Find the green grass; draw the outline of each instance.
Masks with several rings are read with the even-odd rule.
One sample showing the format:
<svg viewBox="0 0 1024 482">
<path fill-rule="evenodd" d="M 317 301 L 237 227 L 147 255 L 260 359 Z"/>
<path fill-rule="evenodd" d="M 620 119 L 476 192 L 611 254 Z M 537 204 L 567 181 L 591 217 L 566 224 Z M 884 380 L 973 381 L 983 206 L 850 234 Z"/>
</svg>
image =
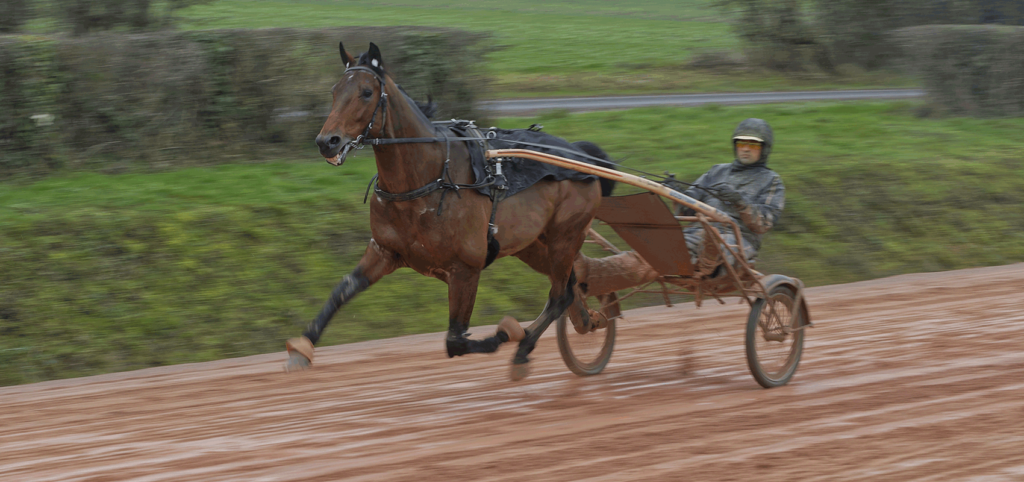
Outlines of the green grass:
<svg viewBox="0 0 1024 482">
<path fill-rule="evenodd" d="M 329 167 L 311 151 L 306 158 L 262 164 L 231 165 L 149 174 L 68 173 L 36 182 L 0 184 L 0 384 L 12 384 L 277 351 L 285 338 L 299 334 L 335 283 L 356 264 L 369 238 L 367 207 L 360 202 L 374 165 L 364 152 L 340 168 Z M 1024 261 L 1024 174 L 1018 139 L 1024 120 L 916 119 L 911 103 L 807 104 L 651 109 L 572 115 L 553 113 L 539 118 L 499 120 L 501 127 L 524 127 L 535 122 L 570 140 L 594 139 L 626 166 L 657 172 L 669 170 L 691 181 L 713 164 L 730 161 L 729 135 L 737 122 L 752 115 L 769 119 L 776 131 L 777 145 L 771 163 L 787 185 L 787 207 L 777 228 L 766 238 L 759 270 L 798 276 L 813 286 L 899 274 Z M 401 269 L 346 306 L 328 329 L 322 344 L 333 344 L 446 329 L 446 286 L 438 281 Z M 541 311 L 548 283 L 516 259 L 502 259 L 485 271 L 473 319 L 474 325 L 494 323 L 505 313 L 528 320 Z"/>
<path fill-rule="evenodd" d="M 182 11 L 181 26 L 192 29 L 292 27 L 377 26 L 409 25 L 458 28 L 491 34 L 494 51 L 488 54 L 486 70 L 495 80 L 488 98 L 676 92 L 738 91 L 853 88 L 911 85 L 910 80 L 888 74 L 858 74 L 839 78 L 823 76 L 788 77 L 744 68 L 721 71 L 697 70 L 686 66 L 694 52 L 736 52 L 742 47 L 715 2 L 707 0 L 569 1 L 520 0 L 513 3 L 494 0 L 463 2 L 444 0 L 399 1 L 386 3 L 366 1 L 311 1 L 280 2 L 253 0 L 221 0 Z M 367 46 L 347 45 L 353 53 L 364 51 Z"/>
</svg>

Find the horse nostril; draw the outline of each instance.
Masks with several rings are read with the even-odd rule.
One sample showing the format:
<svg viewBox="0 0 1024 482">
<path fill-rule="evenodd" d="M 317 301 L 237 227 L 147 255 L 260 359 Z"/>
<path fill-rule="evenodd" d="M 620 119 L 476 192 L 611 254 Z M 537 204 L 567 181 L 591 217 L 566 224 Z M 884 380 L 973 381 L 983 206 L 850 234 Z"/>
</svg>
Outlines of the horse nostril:
<svg viewBox="0 0 1024 482">
<path fill-rule="evenodd" d="M 328 141 L 328 145 L 333 148 L 334 147 L 338 146 L 341 142 L 341 137 L 339 136 L 332 136 Z"/>
</svg>

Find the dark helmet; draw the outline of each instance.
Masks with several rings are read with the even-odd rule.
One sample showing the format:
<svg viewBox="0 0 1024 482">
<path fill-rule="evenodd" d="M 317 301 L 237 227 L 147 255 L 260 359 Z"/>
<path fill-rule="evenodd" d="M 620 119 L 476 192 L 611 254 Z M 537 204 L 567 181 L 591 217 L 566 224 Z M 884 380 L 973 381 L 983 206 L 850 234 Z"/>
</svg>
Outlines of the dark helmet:
<svg viewBox="0 0 1024 482">
<path fill-rule="evenodd" d="M 739 123 L 734 132 L 732 139 L 734 146 L 734 155 L 735 153 L 735 140 L 755 140 L 763 143 L 760 160 L 759 158 L 759 163 L 766 163 L 770 154 L 773 144 L 774 138 L 772 129 L 766 121 L 756 118 L 748 118 Z"/>
</svg>

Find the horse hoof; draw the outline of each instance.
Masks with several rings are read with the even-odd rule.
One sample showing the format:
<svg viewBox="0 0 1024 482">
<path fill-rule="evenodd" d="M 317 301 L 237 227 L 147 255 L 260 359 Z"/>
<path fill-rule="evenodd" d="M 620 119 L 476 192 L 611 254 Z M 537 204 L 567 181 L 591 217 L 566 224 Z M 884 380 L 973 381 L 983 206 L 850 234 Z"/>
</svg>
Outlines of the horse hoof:
<svg viewBox="0 0 1024 482">
<path fill-rule="evenodd" d="M 286 349 L 289 354 L 298 353 L 302 355 L 311 363 L 314 357 L 314 345 L 307 337 L 303 336 L 297 338 L 293 338 L 286 341 Z"/>
<path fill-rule="evenodd" d="M 456 356 L 462 356 L 469 353 L 469 342 L 464 336 L 460 336 L 456 338 L 448 337 L 446 340 L 446 349 L 448 357 L 452 358 Z"/>
<path fill-rule="evenodd" d="M 510 342 L 518 342 L 525 338 L 525 331 L 516 319 L 506 315 L 499 323 L 497 328 L 497 332 L 505 332 Z"/>
<path fill-rule="evenodd" d="M 285 372 L 296 372 L 305 370 L 311 368 L 311 361 L 300 353 L 292 351 L 294 352 L 290 352 L 289 358 L 284 367 Z"/>
<path fill-rule="evenodd" d="M 574 306 L 571 306 L 566 312 L 575 330 L 579 334 L 586 334 L 592 331 L 594 327 L 590 316 L 593 311 L 585 308 L 578 309 Z"/>
<path fill-rule="evenodd" d="M 530 363 L 524 363 L 520 364 L 512 364 L 511 368 L 510 377 L 512 382 L 519 381 L 525 378 L 529 375 L 530 369 Z"/>
<path fill-rule="evenodd" d="M 286 341 L 286 348 L 289 355 L 289 359 L 284 366 L 286 372 L 299 371 L 310 368 L 312 363 L 314 351 L 314 345 L 309 339 L 304 336 L 297 338 L 293 338 Z"/>
</svg>

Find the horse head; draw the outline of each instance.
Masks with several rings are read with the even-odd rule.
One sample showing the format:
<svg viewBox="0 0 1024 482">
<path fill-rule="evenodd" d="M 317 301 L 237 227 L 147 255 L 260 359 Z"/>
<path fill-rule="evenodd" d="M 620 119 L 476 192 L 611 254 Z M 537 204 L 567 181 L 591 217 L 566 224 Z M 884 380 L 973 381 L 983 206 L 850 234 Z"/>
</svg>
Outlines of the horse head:
<svg viewBox="0 0 1024 482">
<path fill-rule="evenodd" d="M 329 116 L 316 139 L 320 154 L 332 165 L 340 166 L 349 152 L 358 146 L 365 137 L 382 135 L 386 123 L 387 97 L 385 90 L 387 75 L 385 71 L 379 48 L 371 42 L 368 51 L 355 60 L 339 41 L 340 54 L 346 69 L 342 77 L 332 88 L 333 102 Z"/>
</svg>

